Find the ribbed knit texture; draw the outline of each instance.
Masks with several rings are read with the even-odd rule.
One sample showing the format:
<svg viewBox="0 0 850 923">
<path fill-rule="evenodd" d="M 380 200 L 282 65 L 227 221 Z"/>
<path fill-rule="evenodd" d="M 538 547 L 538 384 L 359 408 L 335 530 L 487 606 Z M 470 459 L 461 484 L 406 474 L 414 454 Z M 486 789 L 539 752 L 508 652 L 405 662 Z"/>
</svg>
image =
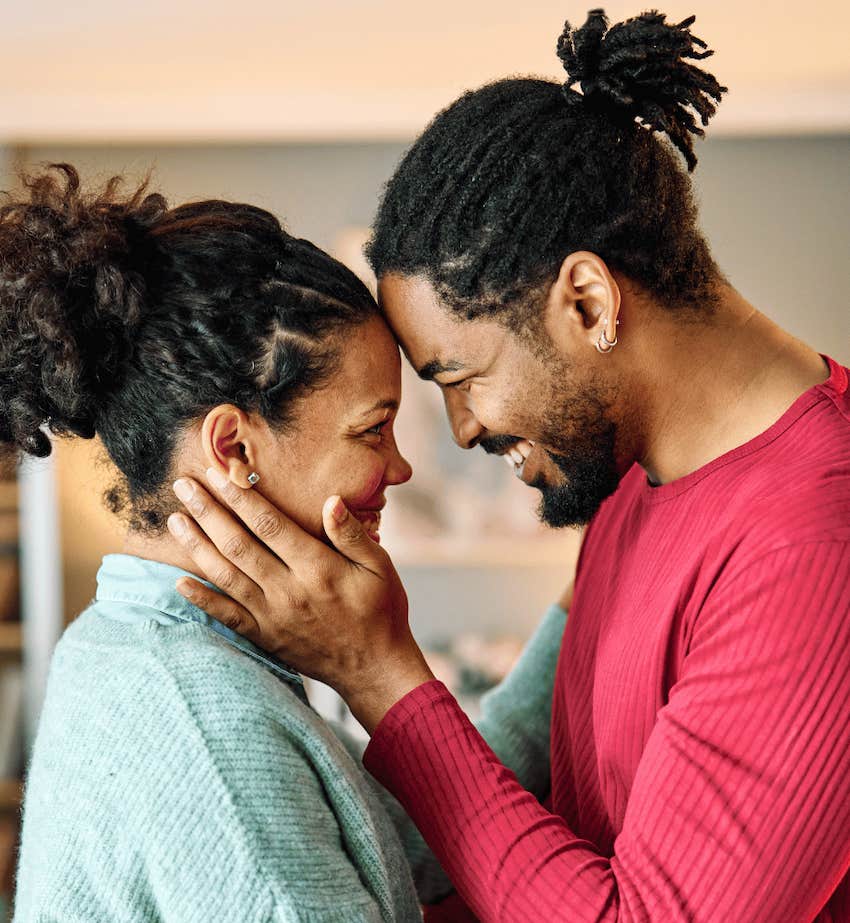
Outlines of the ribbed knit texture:
<svg viewBox="0 0 850 923">
<path fill-rule="evenodd" d="M 653 489 L 636 466 L 595 518 L 586 538 L 554 687 L 551 748 L 552 810 L 545 810 L 498 760 L 439 682 L 424 684 L 395 705 L 376 730 L 365 756 L 366 766 L 401 800 L 481 922 L 624 921 L 740 923 L 803 923 L 850 920 L 850 406 L 847 371 L 831 361 L 830 381 L 804 393 L 775 424 L 755 439 L 678 481 Z"/>
<path fill-rule="evenodd" d="M 261 665 L 262 652 L 238 638 L 251 656 L 226 643 L 229 633 L 175 592 L 178 568 L 125 555 L 108 555 L 98 576 L 98 599 L 66 631 L 55 652 L 25 793 L 23 838 L 18 877 L 15 923 L 249 923 L 264 921 L 395 921 L 413 923 L 421 918 L 410 871 L 423 902 L 436 900 L 452 890 L 449 880 L 398 802 L 361 769 L 362 743 L 320 719 L 278 675 Z M 548 791 L 551 690 L 566 614 L 555 605 L 547 612 L 511 675 L 482 700 L 480 730 L 527 788 L 543 798 Z"/>
</svg>

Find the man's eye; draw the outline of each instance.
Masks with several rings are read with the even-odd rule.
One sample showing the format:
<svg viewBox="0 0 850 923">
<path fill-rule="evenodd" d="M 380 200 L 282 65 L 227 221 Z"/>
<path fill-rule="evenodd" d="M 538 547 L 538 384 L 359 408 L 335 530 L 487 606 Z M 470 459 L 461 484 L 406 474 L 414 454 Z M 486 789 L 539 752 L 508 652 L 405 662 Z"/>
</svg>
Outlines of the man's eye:
<svg viewBox="0 0 850 923">
<path fill-rule="evenodd" d="M 382 421 L 382 422 L 370 428 L 365 431 L 367 433 L 380 435 L 382 431 L 386 426 L 388 421 Z"/>
</svg>

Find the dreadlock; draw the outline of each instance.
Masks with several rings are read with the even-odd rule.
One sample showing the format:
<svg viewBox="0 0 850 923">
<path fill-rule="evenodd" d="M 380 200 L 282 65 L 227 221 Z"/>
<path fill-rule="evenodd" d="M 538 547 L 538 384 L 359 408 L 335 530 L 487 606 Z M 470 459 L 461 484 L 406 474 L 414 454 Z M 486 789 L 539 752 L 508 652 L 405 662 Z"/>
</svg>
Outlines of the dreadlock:
<svg viewBox="0 0 850 923">
<path fill-rule="evenodd" d="M 720 273 L 698 228 L 689 178 L 676 159 L 675 148 L 684 156 L 689 173 L 697 163 L 691 137 L 704 135 L 690 108 L 706 126 L 726 88 L 687 60 L 711 56 L 703 41 L 689 33 L 694 16 L 672 26 L 660 12 L 647 12 L 609 28 L 603 9 L 595 9 L 577 31 L 567 22 L 556 49 L 569 77 L 565 84 L 533 78 L 507 78 L 466 93 L 438 115 L 407 153 L 385 190 L 366 253 L 378 277 L 389 272 L 427 276 L 450 309 L 466 317 L 499 316 L 512 326 L 524 326 L 541 286 L 552 283 L 565 256 L 577 250 L 590 250 L 670 307 L 711 306 Z"/>
</svg>

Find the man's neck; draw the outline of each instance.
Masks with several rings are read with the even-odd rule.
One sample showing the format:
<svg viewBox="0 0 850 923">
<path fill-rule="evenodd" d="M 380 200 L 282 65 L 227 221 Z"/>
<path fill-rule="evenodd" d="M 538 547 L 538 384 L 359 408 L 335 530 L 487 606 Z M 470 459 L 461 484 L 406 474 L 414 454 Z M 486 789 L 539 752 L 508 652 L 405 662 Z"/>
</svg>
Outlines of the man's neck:
<svg viewBox="0 0 850 923">
<path fill-rule="evenodd" d="M 644 358 L 635 372 L 635 394 L 640 395 L 642 439 L 638 459 L 653 483 L 662 484 L 678 479 L 752 439 L 773 425 L 803 392 L 828 379 L 828 369 L 819 355 L 766 318 L 729 286 L 723 287 L 718 308 L 710 320 L 690 322 L 656 308 L 651 322 L 642 326 L 635 354 Z"/>
</svg>

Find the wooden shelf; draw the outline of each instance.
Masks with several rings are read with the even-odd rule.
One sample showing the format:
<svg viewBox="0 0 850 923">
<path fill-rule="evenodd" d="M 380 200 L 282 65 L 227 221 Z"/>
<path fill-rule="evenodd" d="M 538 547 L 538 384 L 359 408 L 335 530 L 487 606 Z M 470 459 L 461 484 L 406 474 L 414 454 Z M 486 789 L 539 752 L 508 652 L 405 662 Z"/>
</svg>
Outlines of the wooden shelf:
<svg viewBox="0 0 850 923">
<path fill-rule="evenodd" d="M 8 621 L 4 622 L 0 622 L 0 656 L 12 654 L 19 654 L 22 649 L 22 624 L 18 621 Z"/>
<path fill-rule="evenodd" d="M 17 811 L 20 806 L 22 800 L 23 788 L 22 781 L 15 779 L 0 779 L 0 812 Z"/>
</svg>

